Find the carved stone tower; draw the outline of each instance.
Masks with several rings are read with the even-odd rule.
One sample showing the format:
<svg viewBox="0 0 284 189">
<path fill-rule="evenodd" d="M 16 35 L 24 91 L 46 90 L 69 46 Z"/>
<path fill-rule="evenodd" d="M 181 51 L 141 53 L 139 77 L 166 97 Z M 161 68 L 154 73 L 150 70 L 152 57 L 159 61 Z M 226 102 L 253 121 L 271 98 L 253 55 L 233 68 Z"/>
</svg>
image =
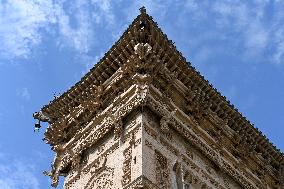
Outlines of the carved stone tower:
<svg viewBox="0 0 284 189">
<path fill-rule="evenodd" d="M 141 7 L 141 13 L 128 28 L 121 37 L 97 64 L 77 83 L 66 92 L 34 114 L 34 118 L 50 123 L 45 133 L 45 139 L 55 152 L 55 158 L 50 172 L 44 172 L 52 178 L 52 186 L 57 187 L 59 176 L 65 176 L 64 189 L 136 189 L 140 188 L 153 189 L 204 189 L 209 188 L 232 189 L 242 188 L 257 189 L 274 189 L 283 188 L 284 164 L 283 154 L 244 117 L 206 80 L 190 65 L 147 13 L 145 9 Z"/>
</svg>

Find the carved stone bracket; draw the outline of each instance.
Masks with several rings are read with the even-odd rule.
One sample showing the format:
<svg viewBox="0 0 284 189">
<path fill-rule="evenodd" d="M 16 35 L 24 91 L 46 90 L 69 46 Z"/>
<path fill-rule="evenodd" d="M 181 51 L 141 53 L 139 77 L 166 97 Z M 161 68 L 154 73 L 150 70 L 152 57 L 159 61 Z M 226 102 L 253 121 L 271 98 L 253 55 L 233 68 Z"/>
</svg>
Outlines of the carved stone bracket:
<svg viewBox="0 0 284 189">
<path fill-rule="evenodd" d="M 139 43 L 135 45 L 134 49 L 135 55 L 136 53 L 139 57 L 139 59 L 141 59 L 145 60 L 147 56 L 151 53 L 152 47 L 147 43 Z"/>
<path fill-rule="evenodd" d="M 147 178 L 145 176 L 141 176 L 137 178 L 133 181 L 124 187 L 123 189 L 160 189 L 157 185 L 152 182 Z"/>
<path fill-rule="evenodd" d="M 161 131 L 164 133 L 168 133 L 170 129 L 169 126 L 169 125 L 172 121 L 173 117 L 177 110 L 176 109 L 169 114 L 167 114 L 163 116 L 162 117 L 160 121 Z"/>
</svg>

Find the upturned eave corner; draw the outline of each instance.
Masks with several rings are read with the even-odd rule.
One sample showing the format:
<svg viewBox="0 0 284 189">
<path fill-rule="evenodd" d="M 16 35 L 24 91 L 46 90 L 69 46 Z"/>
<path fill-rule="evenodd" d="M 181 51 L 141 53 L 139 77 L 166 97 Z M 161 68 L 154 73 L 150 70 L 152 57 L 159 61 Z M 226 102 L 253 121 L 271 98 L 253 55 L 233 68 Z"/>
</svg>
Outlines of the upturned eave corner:
<svg viewBox="0 0 284 189">
<path fill-rule="evenodd" d="M 159 131 L 163 134 L 174 132 L 183 137 L 181 138 L 200 151 L 205 157 L 211 161 L 236 182 L 245 188 L 266 188 L 262 186 L 282 187 L 284 182 L 284 155 L 272 144 L 222 95 L 190 65 L 153 20 L 147 13 L 145 7 L 141 7 L 139 15 L 106 54 L 82 79 L 67 91 L 33 114 L 34 118 L 40 121 L 49 123 L 44 139 L 51 145 L 56 154 L 51 171 L 45 173 L 52 178 L 52 186 L 57 186 L 59 175 L 67 174 L 71 170 L 78 170 L 85 152 L 100 141 L 110 133 L 114 136 L 114 143 L 111 148 L 111 152 L 120 147 L 121 143 L 118 140 L 123 132 L 123 120 L 137 108 L 148 109 L 159 119 Z M 99 170 L 113 170 L 105 165 L 107 153 L 101 160 L 96 160 L 100 166 L 93 171 L 101 174 Z M 212 183 L 203 183 L 202 186 L 215 184 L 215 187 L 226 188 L 224 184 L 217 181 Z M 142 177 L 136 182 L 149 183 L 146 177 Z M 172 150 L 174 155 L 179 154 L 178 150 Z M 67 183 L 71 185 L 76 176 Z M 212 175 L 205 178 L 213 180 Z M 92 182 L 88 187 L 92 187 Z"/>
</svg>

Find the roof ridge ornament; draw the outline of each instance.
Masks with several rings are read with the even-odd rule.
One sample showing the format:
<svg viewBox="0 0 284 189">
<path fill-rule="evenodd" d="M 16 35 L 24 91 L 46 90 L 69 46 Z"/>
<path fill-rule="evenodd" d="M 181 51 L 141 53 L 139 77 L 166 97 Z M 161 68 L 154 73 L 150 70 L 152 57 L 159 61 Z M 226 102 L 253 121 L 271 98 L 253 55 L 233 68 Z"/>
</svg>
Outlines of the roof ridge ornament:
<svg viewBox="0 0 284 189">
<path fill-rule="evenodd" d="M 143 6 L 139 9 L 141 14 L 147 14 L 146 11 L 146 10 L 145 6 Z"/>
<path fill-rule="evenodd" d="M 151 53 L 152 47 L 147 43 L 139 43 L 135 45 L 134 50 L 135 54 L 137 54 L 142 61 L 142 59 L 146 59 L 146 57 Z"/>
</svg>

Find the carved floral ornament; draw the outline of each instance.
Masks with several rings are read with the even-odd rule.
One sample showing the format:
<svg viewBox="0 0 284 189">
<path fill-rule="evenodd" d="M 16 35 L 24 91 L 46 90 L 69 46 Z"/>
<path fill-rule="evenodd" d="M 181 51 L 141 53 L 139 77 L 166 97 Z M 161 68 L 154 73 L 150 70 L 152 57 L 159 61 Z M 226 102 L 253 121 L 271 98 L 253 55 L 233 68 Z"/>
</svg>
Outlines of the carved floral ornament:
<svg viewBox="0 0 284 189">
<path fill-rule="evenodd" d="M 136 53 L 139 57 L 139 58 L 144 60 L 151 52 L 152 48 L 148 43 L 139 43 L 135 45 L 134 49 L 135 55 Z"/>
</svg>

